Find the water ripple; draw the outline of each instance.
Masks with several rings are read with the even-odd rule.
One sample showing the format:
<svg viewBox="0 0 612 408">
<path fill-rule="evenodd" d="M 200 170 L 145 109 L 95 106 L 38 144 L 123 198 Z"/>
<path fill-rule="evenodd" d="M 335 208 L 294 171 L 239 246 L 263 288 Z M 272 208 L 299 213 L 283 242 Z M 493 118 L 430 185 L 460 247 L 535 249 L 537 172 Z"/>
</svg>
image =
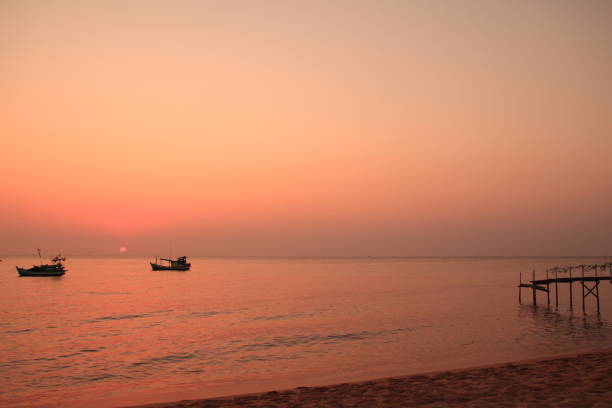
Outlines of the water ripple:
<svg viewBox="0 0 612 408">
<path fill-rule="evenodd" d="M 260 338 L 258 342 L 239 345 L 232 348 L 226 347 L 219 350 L 221 354 L 227 354 L 237 352 L 250 352 L 279 347 L 284 348 L 299 346 L 309 346 L 321 344 L 336 344 L 344 342 L 358 341 L 362 341 L 381 336 L 393 335 L 408 331 L 416 330 L 416 328 L 400 328 L 389 330 L 372 332 L 368 331 L 341 333 L 333 333 L 325 335 L 317 334 L 309 335 L 279 336 L 271 338 Z"/>
<path fill-rule="evenodd" d="M 313 317 L 314 315 L 315 314 L 299 312 L 295 312 L 293 313 L 283 314 L 267 316 L 258 316 L 251 319 L 251 320 L 255 321 L 268 320 L 272 321 L 273 320 L 285 320 L 301 318 Z"/>
<path fill-rule="evenodd" d="M 264 355 L 248 355 L 237 359 L 236 362 L 242 363 L 257 362 L 261 362 L 281 360 L 290 360 L 304 358 L 300 355 L 286 355 L 288 356 L 269 354 Z"/>
<path fill-rule="evenodd" d="M 116 320 L 134 319 L 150 317 L 151 315 L 150 313 L 147 313 L 143 314 L 127 314 L 119 315 L 105 316 L 96 318 L 86 321 L 88 323 L 92 323 L 101 321 Z"/>
<path fill-rule="evenodd" d="M 78 384 L 89 383 L 107 380 L 110 379 L 117 377 L 118 376 L 111 374 L 107 373 L 104 373 L 100 374 L 94 374 L 82 376 L 76 376 L 70 377 L 71 382 Z"/>
<path fill-rule="evenodd" d="M 165 356 L 159 357 L 155 357 L 136 362 L 131 364 L 131 366 L 156 365 L 160 364 L 164 365 L 178 362 L 191 359 L 196 357 L 196 354 L 192 353 L 178 353 L 174 354 L 170 354 Z"/>
<path fill-rule="evenodd" d="M 36 328 L 29 328 L 25 329 L 22 329 L 6 331 L 5 333 L 8 334 L 15 334 L 26 333 L 31 332 L 37 330 Z"/>
<path fill-rule="evenodd" d="M 186 314 L 182 314 L 176 317 L 181 318 L 206 318 L 215 316 L 219 315 L 230 314 L 234 312 L 228 311 L 199 311 L 195 312 L 191 312 Z"/>
</svg>

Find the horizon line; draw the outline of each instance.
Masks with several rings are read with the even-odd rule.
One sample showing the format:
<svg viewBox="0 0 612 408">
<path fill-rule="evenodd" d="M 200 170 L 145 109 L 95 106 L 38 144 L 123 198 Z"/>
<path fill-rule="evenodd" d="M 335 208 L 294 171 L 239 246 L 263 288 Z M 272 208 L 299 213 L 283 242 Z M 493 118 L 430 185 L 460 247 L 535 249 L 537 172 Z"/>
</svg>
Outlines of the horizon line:
<svg viewBox="0 0 612 408">
<path fill-rule="evenodd" d="M 612 258 L 612 255 L 184 255 L 193 258 L 265 258 L 270 259 L 274 258 L 283 259 L 291 258 L 298 259 L 310 258 L 343 259 L 360 258 L 364 259 L 373 258 L 392 258 L 415 259 L 433 259 L 464 258 L 468 259 L 472 258 Z M 93 253 L 89 254 L 64 254 L 62 255 L 73 257 L 115 257 L 138 258 L 150 257 L 155 259 L 155 255 L 119 253 Z M 0 259 L 12 257 L 37 257 L 37 254 L 27 254 L 22 253 L 18 254 L 12 254 L 0 255 Z"/>
</svg>

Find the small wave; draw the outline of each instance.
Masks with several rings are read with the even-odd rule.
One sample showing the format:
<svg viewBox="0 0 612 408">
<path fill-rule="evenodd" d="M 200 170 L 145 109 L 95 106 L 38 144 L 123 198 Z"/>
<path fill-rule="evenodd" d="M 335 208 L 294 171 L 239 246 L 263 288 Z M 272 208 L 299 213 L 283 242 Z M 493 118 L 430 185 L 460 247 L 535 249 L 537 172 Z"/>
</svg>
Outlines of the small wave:
<svg viewBox="0 0 612 408">
<path fill-rule="evenodd" d="M 95 374 L 83 376 L 73 377 L 71 377 L 71 379 L 74 383 L 79 384 L 88 383 L 107 380 L 110 379 L 117 377 L 118 376 L 111 374 L 107 373 L 103 373 L 101 374 Z"/>
<path fill-rule="evenodd" d="M 80 352 L 85 353 L 91 353 L 98 352 L 105 349 L 104 347 L 100 347 L 102 348 L 94 349 L 81 349 Z"/>
<path fill-rule="evenodd" d="M 89 323 L 112 320 L 118 320 L 133 319 L 150 317 L 152 315 L 147 313 L 146 313 L 144 314 L 127 314 L 119 315 L 105 316 L 92 319 L 87 321 Z"/>
<path fill-rule="evenodd" d="M 379 333 L 375 333 L 364 331 L 363 332 L 353 333 L 340 334 L 336 334 L 325 336 L 325 343 L 329 342 L 334 343 L 338 341 L 345 341 L 364 340 L 370 337 L 377 335 Z"/>
<path fill-rule="evenodd" d="M 336 343 L 346 341 L 353 341 L 364 340 L 377 334 L 365 331 L 364 332 L 321 335 L 318 334 L 310 335 L 283 336 L 266 339 L 262 339 L 262 341 L 255 343 L 246 344 L 238 347 L 235 351 L 242 352 L 249 352 L 272 348 L 279 347 L 290 347 L 308 345 L 325 344 Z"/>
<path fill-rule="evenodd" d="M 251 319 L 251 320 L 256 321 L 267 320 L 271 321 L 276 320 L 285 320 L 301 318 L 309 317 L 313 317 L 314 315 L 313 314 L 298 312 L 294 312 L 296 313 L 291 313 L 278 315 L 264 316 L 258 316 Z"/>
<path fill-rule="evenodd" d="M 53 361 L 57 359 L 55 358 L 42 357 L 34 359 L 31 361 Z"/>
<path fill-rule="evenodd" d="M 192 312 L 185 314 L 179 315 L 178 318 L 206 318 L 215 316 L 220 315 L 232 314 L 234 312 L 230 311 L 216 311 L 212 310 L 214 311 L 198 311 Z"/>
<path fill-rule="evenodd" d="M 225 354 L 235 352 L 251 352 L 278 347 L 283 347 L 308 346 L 320 344 L 334 344 L 344 342 L 361 341 L 368 340 L 375 337 L 395 335 L 416 330 L 416 328 L 399 328 L 390 330 L 372 332 L 368 331 L 341 333 L 332 333 L 324 335 L 318 334 L 306 335 L 284 336 L 269 338 L 260 338 L 258 342 L 254 343 L 239 345 L 232 350 L 225 351 Z"/>
<path fill-rule="evenodd" d="M 290 360 L 303 358 L 298 355 L 291 355 L 285 356 L 269 354 L 265 355 L 248 355 L 237 359 L 236 362 L 242 363 L 257 362 L 261 362 L 281 360 Z"/>
<path fill-rule="evenodd" d="M 76 353 L 72 353 L 58 356 L 58 358 L 68 358 L 80 355 L 82 353 L 78 352 Z"/>
<path fill-rule="evenodd" d="M 21 360 L 13 360 L 4 362 L 0 362 L 0 369 L 9 368 L 14 368 L 15 366 L 24 365 L 32 361 L 32 360 L 23 359 Z"/>
<path fill-rule="evenodd" d="M 146 365 L 170 364 L 186 360 L 192 359 L 196 357 L 196 355 L 192 353 L 178 353 L 176 354 L 172 354 L 161 357 L 155 357 L 148 359 L 136 362 L 130 365 L 134 367 Z"/>
<path fill-rule="evenodd" d="M 36 328 L 29 328 L 25 329 L 22 329 L 6 331 L 5 333 L 8 334 L 15 334 L 26 333 L 31 332 L 36 330 Z"/>
<path fill-rule="evenodd" d="M 166 309 L 162 310 L 146 313 L 138 314 L 119 314 L 115 315 L 98 317 L 90 320 L 86 320 L 85 323 L 93 323 L 103 321 L 108 321 L 121 320 L 132 319 L 145 318 L 150 317 L 154 315 L 159 314 L 169 313 L 173 311 L 173 309 Z"/>
</svg>

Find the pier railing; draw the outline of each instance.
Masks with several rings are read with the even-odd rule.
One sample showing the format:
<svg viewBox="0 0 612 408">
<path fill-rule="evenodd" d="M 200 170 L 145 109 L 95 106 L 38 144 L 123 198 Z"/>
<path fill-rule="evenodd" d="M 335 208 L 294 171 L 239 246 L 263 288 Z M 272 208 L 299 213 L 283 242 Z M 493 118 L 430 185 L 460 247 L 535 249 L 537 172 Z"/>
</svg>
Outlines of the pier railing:
<svg viewBox="0 0 612 408">
<path fill-rule="evenodd" d="M 577 282 L 581 283 L 582 293 L 582 309 L 585 310 L 585 298 L 589 296 L 595 297 L 597 302 L 597 311 L 600 312 L 599 291 L 599 285 L 601 281 L 609 280 L 612 285 L 612 262 L 602 264 L 578 265 L 550 268 L 546 270 L 546 279 L 536 279 L 535 275 L 535 271 L 532 271 L 532 279 L 526 283 L 522 283 L 522 272 L 519 277 L 519 303 L 522 303 L 522 288 L 528 288 L 532 289 L 532 301 L 535 306 L 537 303 L 536 291 L 542 291 L 547 293 L 547 302 L 550 306 L 550 286 L 554 283 L 555 291 L 555 304 L 557 308 L 559 303 L 558 294 L 558 283 L 567 283 L 569 286 L 569 294 L 570 310 L 573 310 L 573 296 L 572 283 Z M 570 276 L 565 277 L 560 277 L 557 275 L 566 273 Z M 591 272 L 592 276 L 586 276 L 585 273 Z M 574 276 L 573 273 L 579 272 L 579 276 Z"/>
</svg>

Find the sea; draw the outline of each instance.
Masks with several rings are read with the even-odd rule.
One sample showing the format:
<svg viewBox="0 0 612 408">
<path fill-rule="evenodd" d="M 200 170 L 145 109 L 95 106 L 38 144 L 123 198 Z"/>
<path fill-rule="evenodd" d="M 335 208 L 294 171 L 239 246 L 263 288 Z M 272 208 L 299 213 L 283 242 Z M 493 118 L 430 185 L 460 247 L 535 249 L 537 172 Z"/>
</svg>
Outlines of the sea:
<svg viewBox="0 0 612 408">
<path fill-rule="evenodd" d="M 519 277 L 525 282 L 535 273 L 541 279 L 552 266 L 608 263 L 612 258 L 279 258 L 190 258 L 190 271 L 151 271 L 148 258 L 126 257 L 71 257 L 65 262 L 68 272 L 62 277 L 19 277 L 14 266 L 30 266 L 38 260 L 31 257 L 4 257 L 0 265 L 0 407 L 112 407 L 314 386 L 477 366 L 572 353 L 609 349 L 612 345 L 612 286 L 607 280 L 599 285 L 600 314 L 594 296 L 587 296 L 583 312 L 581 284 L 573 284 L 573 310 L 569 310 L 569 284 L 559 284 L 558 298 L 552 285 L 549 293 L 539 292 L 534 307 L 531 289 L 523 289 L 519 304 Z"/>
</svg>

